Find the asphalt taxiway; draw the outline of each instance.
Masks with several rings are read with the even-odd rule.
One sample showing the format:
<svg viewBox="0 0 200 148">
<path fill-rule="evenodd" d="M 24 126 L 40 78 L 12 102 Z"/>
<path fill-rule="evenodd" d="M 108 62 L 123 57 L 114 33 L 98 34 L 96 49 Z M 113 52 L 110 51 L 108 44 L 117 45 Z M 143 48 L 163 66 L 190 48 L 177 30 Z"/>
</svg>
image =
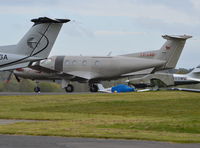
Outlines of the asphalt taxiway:
<svg viewBox="0 0 200 148">
<path fill-rule="evenodd" d="M 150 141 L 130 140 L 121 140 L 105 139 L 75 138 L 52 137 L 44 136 L 21 136 L 13 135 L 15 136 L 9 135 L 0 135 L 0 147 L 5 148 L 199 148 L 200 144 L 182 144 L 172 143 L 158 142 Z"/>
<path fill-rule="evenodd" d="M 91 94 L 91 92 L 75 92 L 71 93 L 61 92 L 44 92 L 40 93 L 30 92 L 0 92 L 0 96 L 25 96 L 40 95 L 59 95 L 74 94 Z"/>
</svg>

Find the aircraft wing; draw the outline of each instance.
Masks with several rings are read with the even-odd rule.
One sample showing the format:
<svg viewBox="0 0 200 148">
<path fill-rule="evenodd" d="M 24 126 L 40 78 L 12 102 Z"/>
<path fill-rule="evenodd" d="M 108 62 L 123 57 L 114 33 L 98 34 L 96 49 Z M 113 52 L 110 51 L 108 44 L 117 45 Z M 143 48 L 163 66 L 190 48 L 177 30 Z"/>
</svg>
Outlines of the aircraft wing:
<svg viewBox="0 0 200 148">
<path fill-rule="evenodd" d="M 144 89 L 140 90 L 137 90 L 137 92 L 141 92 L 152 91 L 152 89 Z"/>
<path fill-rule="evenodd" d="M 38 63 L 40 62 L 36 62 L 34 63 L 30 66 L 29 67 L 29 68 L 39 71 L 46 73 L 54 73 L 59 76 L 67 79 L 72 79 L 75 77 L 73 75 L 67 74 L 63 72 L 55 71 L 57 70 L 52 69 L 42 66 L 41 67 Z"/>
<path fill-rule="evenodd" d="M 27 63 L 21 63 L 13 65 L 8 66 L 1 68 L 0 67 L 0 71 L 12 70 L 20 68 L 23 68 L 28 66 L 30 62 L 25 62 Z"/>
<path fill-rule="evenodd" d="M 48 68 L 40 65 L 39 62 L 36 62 L 34 63 L 30 66 L 29 67 L 35 70 L 41 71 L 47 73 L 56 73 L 61 76 L 64 77 L 66 77 L 70 79 L 86 80 L 89 80 L 94 78 L 98 75 L 96 73 L 85 71 L 79 71 L 63 72 L 57 71 L 53 69 Z"/>
<path fill-rule="evenodd" d="M 154 68 L 151 68 L 147 69 L 134 72 L 121 75 L 123 77 L 131 76 L 140 75 L 149 74 L 153 72 Z"/>
<path fill-rule="evenodd" d="M 189 77 L 189 78 L 186 79 L 189 80 L 200 82 L 200 79 L 196 78 Z"/>
<path fill-rule="evenodd" d="M 40 71 L 47 73 L 54 73 L 58 72 L 56 71 L 52 69 L 51 69 L 41 66 L 38 64 L 40 62 L 37 62 L 28 67 L 35 70 Z"/>
<path fill-rule="evenodd" d="M 173 88 L 170 90 L 177 90 L 182 91 L 195 92 L 199 92 L 200 94 L 200 89 L 196 89 L 182 88 Z"/>
<path fill-rule="evenodd" d="M 81 78 L 88 80 L 95 78 L 96 78 L 97 74 L 92 72 L 86 71 L 73 71 L 71 72 L 67 72 L 67 74 L 75 76 Z"/>
</svg>

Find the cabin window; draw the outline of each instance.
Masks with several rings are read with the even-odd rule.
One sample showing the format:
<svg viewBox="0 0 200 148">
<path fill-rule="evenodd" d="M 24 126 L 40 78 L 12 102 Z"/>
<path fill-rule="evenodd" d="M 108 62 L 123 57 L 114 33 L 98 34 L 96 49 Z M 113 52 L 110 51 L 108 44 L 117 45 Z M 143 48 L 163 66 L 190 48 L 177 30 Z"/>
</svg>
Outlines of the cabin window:
<svg viewBox="0 0 200 148">
<path fill-rule="evenodd" d="M 95 65 L 97 66 L 100 65 L 100 61 L 95 61 Z"/>
<path fill-rule="evenodd" d="M 67 64 L 65 65 L 70 65 L 70 61 L 68 60 L 67 59 L 65 63 Z"/>
</svg>

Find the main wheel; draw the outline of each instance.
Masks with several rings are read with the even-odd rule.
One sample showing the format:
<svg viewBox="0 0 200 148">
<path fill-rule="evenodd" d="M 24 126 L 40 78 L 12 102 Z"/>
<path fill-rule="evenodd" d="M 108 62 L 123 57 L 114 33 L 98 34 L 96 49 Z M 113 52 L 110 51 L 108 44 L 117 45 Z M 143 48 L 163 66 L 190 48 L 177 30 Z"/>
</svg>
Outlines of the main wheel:
<svg viewBox="0 0 200 148">
<path fill-rule="evenodd" d="M 93 92 L 98 92 L 98 88 L 97 85 L 94 84 L 90 86 L 90 91 Z"/>
<path fill-rule="evenodd" d="M 40 91 L 40 87 L 36 86 L 34 89 L 34 92 L 39 93 Z"/>
<path fill-rule="evenodd" d="M 65 87 L 65 91 L 68 92 L 73 92 L 74 90 L 74 89 L 73 85 L 69 84 L 67 85 L 69 86 Z"/>
</svg>

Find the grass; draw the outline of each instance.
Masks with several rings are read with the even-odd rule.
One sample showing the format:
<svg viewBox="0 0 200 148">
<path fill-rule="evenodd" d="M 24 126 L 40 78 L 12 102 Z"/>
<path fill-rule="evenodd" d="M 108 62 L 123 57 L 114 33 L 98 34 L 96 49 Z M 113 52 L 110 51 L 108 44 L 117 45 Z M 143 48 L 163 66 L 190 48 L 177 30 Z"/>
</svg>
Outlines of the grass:
<svg viewBox="0 0 200 148">
<path fill-rule="evenodd" d="M 0 125 L 0 134 L 17 134 L 38 135 L 59 136 L 82 137 L 109 138 L 138 139 L 189 143 L 196 142 L 194 143 L 200 142 L 200 94 L 196 93 L 167 91 L 163 91 L 159 92 L 128 93 L 122 94 L 104 94 L 62 95 L 42 96 L 38 95 L 34 96 L 0 96 L 0 119 L 25 119 L 40 120 L 40 122 L 23 122 L 6 125 Z"/>
</svg>

